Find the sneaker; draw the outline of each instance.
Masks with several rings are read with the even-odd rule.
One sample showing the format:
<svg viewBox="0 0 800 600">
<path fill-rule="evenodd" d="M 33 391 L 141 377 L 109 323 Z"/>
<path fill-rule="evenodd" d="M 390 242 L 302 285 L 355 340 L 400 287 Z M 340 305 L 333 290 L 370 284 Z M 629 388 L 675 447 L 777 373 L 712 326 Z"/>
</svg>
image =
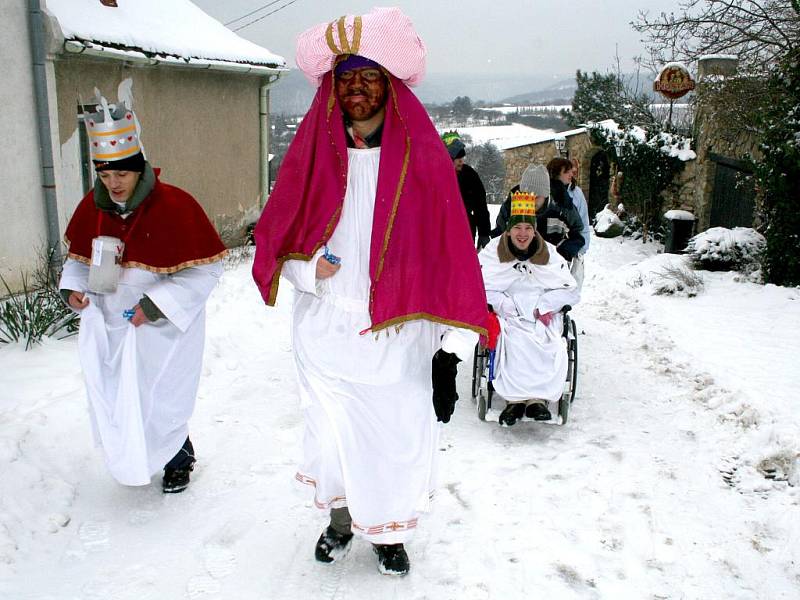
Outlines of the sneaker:
<svg viewBox="0 0 800 600">
<path fill-rule="evenodd" d="M 515 424 L 519 420 L 521 420 L 525 413 L 525 405 L 522 403 L 508 403 L 504 409 L 500 414 L 498 420 L 500 425 L 511 426 Z"/>
<path fill-rule="evenodd" d="M 384 544 L 373 544 L 373 549 L 377 556 L 378 569 L 383 575 L 402 576 L 407 575 L 410 570 L 410 565 L 408 556 L 402 544 L 382 545 Z"/>
<path fill-rule="evenodd" d="M 538 421 L 546 421 L 552 419 L 552 415 L 546 405 L 535 401 L 534 403 L 528 404 L 525 409 L 525 416 Z"/>
<path fill-rule="evenodd" d="M 193 469 L 195 463 L 191 463 L 188 467 L 177 469 L 165 468 L 162 483 L 162 489 L 164 493 L 179 493 L 185 490 L 188 486 L 190 482 L 190 473 Z"/>
<path fill-rule="evenodd" d="M 352 533 L 344 534 L 337 531 L 330 526 L 320 535 L 315 548 L 315 557 L 317 561 L 328 563 L 344 558 L 348 552 L 350 547 L 350 543 L 354 537 Z"/>
</svg>

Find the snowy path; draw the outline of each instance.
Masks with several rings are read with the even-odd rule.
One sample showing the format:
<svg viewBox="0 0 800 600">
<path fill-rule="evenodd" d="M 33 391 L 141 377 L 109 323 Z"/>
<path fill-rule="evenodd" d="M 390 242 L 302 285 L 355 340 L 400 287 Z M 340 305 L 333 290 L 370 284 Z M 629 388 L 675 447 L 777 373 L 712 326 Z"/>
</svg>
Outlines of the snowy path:
<svg viewBox="0 0 800 600">
<path fill-rule="evenodd" d="M 187 492 L 165 497 L 157 485 L 126 489 L 113 482 L 92 447 L 74 339 L 50 342 L 30 352 L 4 347 L 0 356 L 0 599 L 18 600 L 229 599 L 410 599 L 579 598 L 794 599 L 800 597 L 800 488 L 762 478 L 744 464 L 758 440 L 776 432 L 766 426 L 766 411 L 753 421 L 752 390 L 725 389 L 714 381 L 731 381 L 716 363 L 706 367 L 677 347 L 658 299 L 650 302 L 616 274 L 647 255 L 610 241 L 596 240 L 588 262 L 584 302 L 573 313 L 581 329 L 579 392 L 567 427 L 527 423 L 510 428 L 479 422 L 469 399 L 469 364 L 460 367 L 460 400 L 452 423 L 442 429 L 441 485 L 431 514 L 424 518 L 409 549 L 413 573 L 401 581 L 378 575 L 369 545 L 357 540 L 345 561 L 331 567 L 314 562 L 313 545 L 326 521 L 293 480 L 302 434 L 288 335 L 290 289 L 283 285 L 278 309 L 263 309 L 245 263 L 227 274 L 209 304 L 209 332 L 198 409 L 190 426 L 200 462 Z M 730 333 L 721 326 L 702 333 L 705 337 Z"/>
</svg>

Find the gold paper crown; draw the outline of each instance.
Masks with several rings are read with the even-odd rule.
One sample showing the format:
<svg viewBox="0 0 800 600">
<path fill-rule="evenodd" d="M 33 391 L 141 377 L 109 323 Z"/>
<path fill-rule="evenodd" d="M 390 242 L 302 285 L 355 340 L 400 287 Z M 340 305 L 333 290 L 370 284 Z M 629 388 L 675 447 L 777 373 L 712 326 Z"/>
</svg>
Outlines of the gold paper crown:
<svg viewBox="0 0 800 600">
<path fill-rule="evenodd" d="M 536 210 L 535 195 L 527 192 L 515 192 L 512 196 L 510 217 L 536 217 Z"/>
</svg>

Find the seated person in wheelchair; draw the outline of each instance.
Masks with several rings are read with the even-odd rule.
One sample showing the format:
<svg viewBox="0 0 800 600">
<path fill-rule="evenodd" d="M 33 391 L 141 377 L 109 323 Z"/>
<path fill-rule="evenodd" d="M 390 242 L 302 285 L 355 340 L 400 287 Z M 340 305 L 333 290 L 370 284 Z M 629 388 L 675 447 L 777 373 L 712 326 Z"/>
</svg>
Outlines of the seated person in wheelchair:
<svg viewBox="0 0 800 600">
<path fill-rule="evenodd" d="M 494 389 L 508 404 L 499 417 L 500 424 L 510 426 L 525 416 L 538 420 L 551 420 L 547 403 L 558 401 L 562 394 L 568 366 L 566 342 L 562 336 L 563 324 L 562 308 L 578 303 L 580 296 L 568 263 L 536 230 L 536 195 L 547 193 L 548 177 L 542 166 L 544 184 L 530 186 L 529 193 L 519 192 L 513 196 L 507 228 L 501 237 L 493 239 L 479 254 L 488 303 L 499 318 L 501 331 L 496 351 Z"/>
</svg>

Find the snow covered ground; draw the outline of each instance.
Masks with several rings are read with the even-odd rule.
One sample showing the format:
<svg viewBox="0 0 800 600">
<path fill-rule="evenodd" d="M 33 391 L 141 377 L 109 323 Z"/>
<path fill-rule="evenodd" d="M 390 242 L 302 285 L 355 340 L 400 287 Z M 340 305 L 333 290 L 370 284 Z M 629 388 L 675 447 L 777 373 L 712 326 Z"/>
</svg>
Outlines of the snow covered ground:
<svg viewBox="0 0 800 600">
<path fill-rule="evenodd" d="M 157 476 L 150 487 L 125 488 L 112 481 L 91 442 L 75 338 L 48 342 L 26 353 L 18 346 L 0 348 L 0 598 L 11 600 L 286 599 L 615 599 L 795 599 L 800 597 L 800 413 L 797 409 L 800 291 L 738 281 L 731 273 L 702 273 L 706 287 L 697 297 L 652 295 L 660 272 L 682 258 L 656 254 L 655 246 L 594 238 L 587 260 L 584 302 L 573 311 L 581 332 L 578 395 L 566 427 L 526 422 L 507 429 L 478 419 L 469 397 L 470 365 L 460 365 L 460 395 L 453 421 L 441 430 L 441 484 L 431 514 L 423 518 L 409 549 L 412 573 L 400 580 L 379 575 L 369 545 L 357 539 L 349 556 L 337 565 L 315 563 L 312 548 L 327 519 L 312 507 L 308 489 L 296 489 L 293 478 L 301 449 L 302 420 L 295 386 L 288 327 L 292 290 L 284 283 L 276 310 L 264 308 L 244 262 L 227 273 L 209 303 L 208 336 L 198 407 L 190 427 L 200 460 L 190 488 L 180 495 L 162 495 Z"/>
</svg>

